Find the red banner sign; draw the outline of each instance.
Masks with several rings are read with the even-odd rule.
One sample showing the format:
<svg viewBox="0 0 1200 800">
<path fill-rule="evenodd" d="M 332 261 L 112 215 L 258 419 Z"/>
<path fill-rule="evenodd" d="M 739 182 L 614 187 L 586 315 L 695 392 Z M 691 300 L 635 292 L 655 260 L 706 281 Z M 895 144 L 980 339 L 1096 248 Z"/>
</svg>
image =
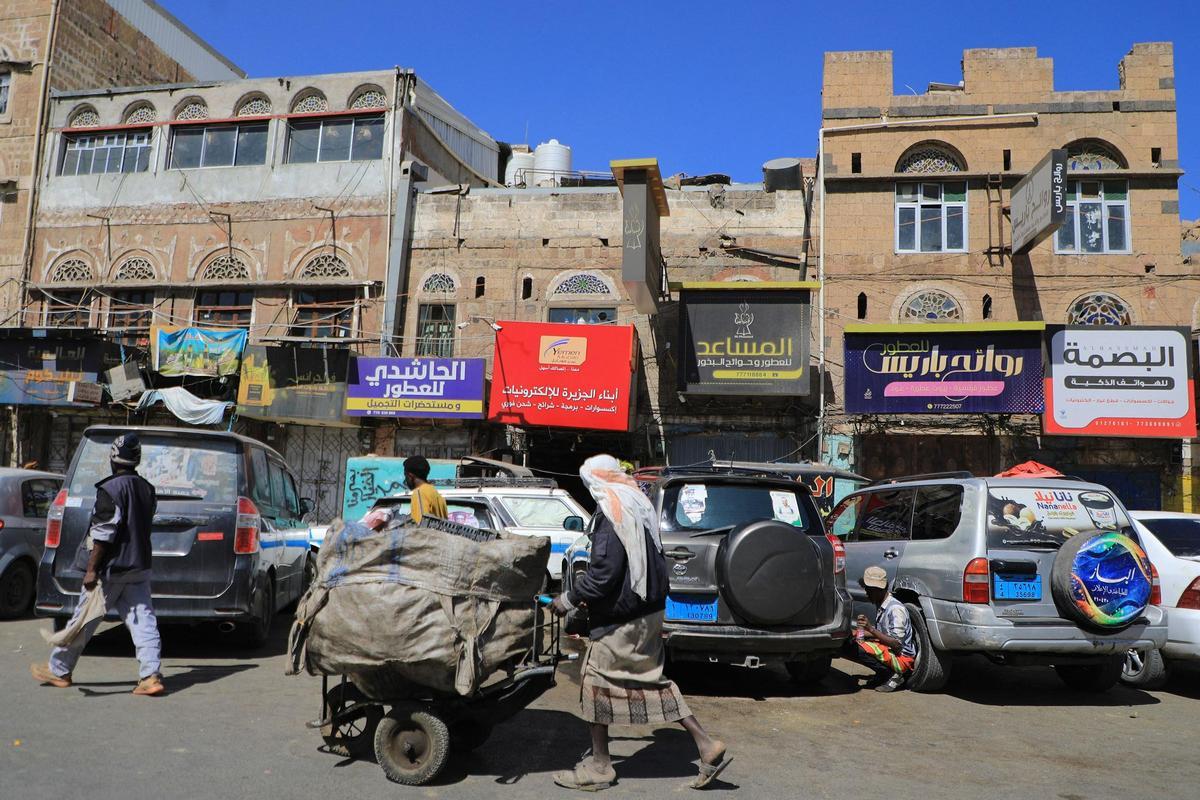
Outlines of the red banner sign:
<svg viewBox="0 0 1200 800">
<path fill-rule="evenodd" d="M 637 340 L 633 326 L 538 323 L 501 321 L 496 336 L 496 348 L 489 408 L 491 421 L 520 426 L 542 426 L 629 431 L 634 408 Z"/>
</svg>

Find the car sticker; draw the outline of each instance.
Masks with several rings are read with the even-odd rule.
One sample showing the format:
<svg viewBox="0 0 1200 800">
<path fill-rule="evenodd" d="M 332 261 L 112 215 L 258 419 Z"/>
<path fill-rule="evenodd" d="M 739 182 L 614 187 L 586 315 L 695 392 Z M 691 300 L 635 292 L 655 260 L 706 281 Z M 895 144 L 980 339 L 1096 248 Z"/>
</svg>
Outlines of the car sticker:
<svg viewBox="0 0 1200 800">
<path fill-rule="evenodd" d="M 687 484 L 682 487 L 679 501 L 679 505 L 687 519 L 693 523 L 698 523 L 705 513 L 707 500 L 707 490 L 703 484 Z"/>
<path fill-rule="evenodd" d="M 800 514 L 795 494 L 789 491 L 771 490 L 770 494 L 775 519 L 795 526 L 800 520 Z"/>
</svg>

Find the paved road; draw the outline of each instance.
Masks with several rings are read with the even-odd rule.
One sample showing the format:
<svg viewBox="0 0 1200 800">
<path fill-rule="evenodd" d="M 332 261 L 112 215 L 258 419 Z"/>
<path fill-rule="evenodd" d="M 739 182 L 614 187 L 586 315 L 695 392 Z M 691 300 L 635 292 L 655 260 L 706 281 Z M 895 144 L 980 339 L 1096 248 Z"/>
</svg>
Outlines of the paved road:
<svg viewBox="0 0 1200 800">
<path fill-rule="evenodd" d="M 578 689 L 572 672 L 529 710 L 497 729 L 493 739 L 476 753 L 454 762 L 438 785 L 416 789 L 389 784 L 375 764 L 349 761 L 318 751 L 321 739 L 303 725 L 318 713 L 319 678 L 283 676 L 286 616 L 270 648 L 249 658 L 235 652 L 215 632 L 167 631 L 165 672 L 170 695 L 159 698 L 132 698 L 136 667 L 128 637 L 119 627 L 100 633 L 80 665 L 71 690 L 39 689 L 28 675 L 28 664 L 46 656 L 36 619 L 0 623 L 0 798 L 172 799 L 177 798 L 530 798 L 571 796 L 552 785 L 551 772 L 571 766 L 587 745 L 583 727 L 569 714 Z M 1177 675 L 1168 691 L 1147 693 L 1122 688 L 1097 697 L 1068 693 L 1048 669 L 1003 669 L 971 660 L 962 662 L 946 695 L 857 691 L 858 667 L 842 661 L 818 689 L 804 693 L 791 688 L 783 672 L 692 669 L 680 681 L 700 719 L 729 742 L 736 759 L 716 786 L 718 796 L 757 798 L 1029 798 L 1196 797 L 1200 776 L 1195 733 L 1200 704 L 1200 681 L 1195 673 Z M 693 773 L 691 741 L 678 728 L 624 730 L 613 748 L 622 782 L 607 797 L 691 796 L 683 786 Z"/>
</svg>

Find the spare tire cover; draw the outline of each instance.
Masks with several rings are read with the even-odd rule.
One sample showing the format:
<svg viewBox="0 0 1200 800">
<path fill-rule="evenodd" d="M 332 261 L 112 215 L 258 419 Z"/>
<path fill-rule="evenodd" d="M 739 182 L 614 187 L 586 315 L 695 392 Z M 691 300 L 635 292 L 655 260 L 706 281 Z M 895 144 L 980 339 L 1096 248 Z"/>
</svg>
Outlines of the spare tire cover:
<svg viewBox="0 0 1200 800">
<path fill-rule="evenodd" d="M 1152 569 L 1147 555 L 1137 542 L 1124 534 L 1113 531 L 1076 534 L 1064 543 L 1056 557 L 1051 575 L 1051 588 L 1056 605 L 1065 616 L 1085 627 L 1104 632 L 1118 631 L 1128 626 L 1141 615 L 1149 601 L 1152 588 Z"/>
<path fill-rule="evenodd" d="M 777 520 L 763 520 L 746 524 L 733 530 L 722 543 L 718 556 L 718 567 L 723 597 L 737 614 L 750 622 L 762 625 L 777 625 L 785 623 L 796 616 L 813 601 L 820 588 L 820 558 L 816 547 L 803 530 Z"/>
</svg>

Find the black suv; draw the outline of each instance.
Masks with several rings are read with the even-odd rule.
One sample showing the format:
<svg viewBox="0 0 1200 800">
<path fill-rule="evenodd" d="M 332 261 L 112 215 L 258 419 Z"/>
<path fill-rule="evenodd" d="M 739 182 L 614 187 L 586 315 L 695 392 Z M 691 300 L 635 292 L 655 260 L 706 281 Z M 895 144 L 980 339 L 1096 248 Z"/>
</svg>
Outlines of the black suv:
<svg viewBox="0 0 1200 800">
<path fill-rule="evenodd" d="M 828 671 L 833 657 L 851 633 L 851 600 L 845 585 L 845 557 L 840 541 L 827 534 L 807 487 L 780 473 L 732 468 L 664 469 L 646 489 L 659 512 L 662 543 L 671 574 L 664 632 L 668 654 L 674 659 L 756 667 L 770 663 L 784 663 L 793 679 L 802 683 L 819 681 Z M 568 588 L 572 575 L 568 568 L 563 575 Z"/>
</svg>

